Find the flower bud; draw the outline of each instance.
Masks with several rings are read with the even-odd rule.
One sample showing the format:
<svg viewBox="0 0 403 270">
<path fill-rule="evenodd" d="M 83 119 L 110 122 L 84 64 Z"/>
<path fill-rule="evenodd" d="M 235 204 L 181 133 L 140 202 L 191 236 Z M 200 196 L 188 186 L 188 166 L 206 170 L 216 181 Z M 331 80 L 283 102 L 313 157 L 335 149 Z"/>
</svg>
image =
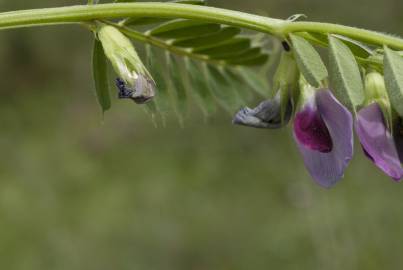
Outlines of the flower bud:
<svg viewBox="0 0 403 270">
<path fill-rule="evenodd" d="M 143 104 L 155 96 L 155 83 L 148 71 L 140 59 L 131 41 L 119 31 L 119 30 L 112 26 L 101 24 L 98 28 L 98 37 L 102 44 L 106 56 L 109 60 L 118 76 L 116 83 L 119 90 L 119 98 L 130 98 L 139 104 Z"/>
<path fill-rule="evenodd" d="M 380 73 L 373 71 L 367 74 L 365 78 L 365 87 L 366 103 L 371 103 L 380 99 L 388 99 L 386 90 L 385 85 L 384 78 Z"/>
<path fill-rule="evenodd" d="M 390 102 L 387 93 L 385 85 L 384 77 L 379 73 L 375 71 L 371 71 L 366 75 L 365 80 L 365 96 L 366 94 L 365 103 L 365 107 L 375 102 L 379 105 L 386 121 L 387 126 L 391 127 L 392 115 L 392 110 Z"/>
</svg>

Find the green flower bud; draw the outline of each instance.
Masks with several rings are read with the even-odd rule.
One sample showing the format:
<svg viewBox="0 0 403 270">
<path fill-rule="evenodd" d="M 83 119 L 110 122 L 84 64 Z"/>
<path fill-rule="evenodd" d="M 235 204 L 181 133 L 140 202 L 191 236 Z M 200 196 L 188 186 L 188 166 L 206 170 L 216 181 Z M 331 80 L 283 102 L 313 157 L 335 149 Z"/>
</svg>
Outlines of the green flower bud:
<svg viewBox="0 0 403 270">
<path fill-rule="evenodd" d="M 150 74 L 142 62 L 130 40 L 117 29 L 112 26 L 101 24 L 98 28 L 97 35 L 102 44 L 106 56 L 109 60 L 118 76 L 116 84 L 119 89 L 119 98 L 128 98 L 133 99 L 136 103 L 143 104 L 155 96 L 155 83 Z"/>
<path fill-rule="evenodd" d="M 366 104 L 371 103 L 380 99 L 388 99 L 388 98 L 385 85 L 384 77 L 379 73 L 375 71 L 371 71 L 366 75 L 365 80 L 365 86 Z"/>
</svg>

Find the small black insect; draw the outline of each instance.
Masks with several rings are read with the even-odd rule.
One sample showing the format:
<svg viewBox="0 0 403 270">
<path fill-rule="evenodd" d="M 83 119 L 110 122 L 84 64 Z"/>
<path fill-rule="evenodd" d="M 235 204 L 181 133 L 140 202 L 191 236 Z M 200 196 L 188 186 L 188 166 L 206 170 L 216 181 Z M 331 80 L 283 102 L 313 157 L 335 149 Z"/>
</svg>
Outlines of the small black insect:
<svg viewBox="0 0 403 270">
<path fill-rule="evenodd" d="M 289 52 L 291 50 L 290 46 L 286 41 L 282 41 L 282 45 L 285 51 Z"/>
</svg>

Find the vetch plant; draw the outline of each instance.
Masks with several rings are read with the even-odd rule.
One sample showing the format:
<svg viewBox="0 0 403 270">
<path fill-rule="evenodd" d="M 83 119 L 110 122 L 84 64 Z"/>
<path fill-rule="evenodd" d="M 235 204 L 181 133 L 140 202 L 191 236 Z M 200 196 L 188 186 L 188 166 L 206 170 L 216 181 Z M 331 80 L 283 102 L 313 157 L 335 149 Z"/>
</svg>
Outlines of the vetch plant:
<svg viewBox="0 0 403 270">
<path fill-rule="evenodd" d="M 93 64 L 93 74 L 98 101 L 103 112 L 111 108 L 109 64 L 115 72 L 116 96 L 131 99 L 153 115 L 162 117 L 173 107 L 181 125 L 186 120 L 189 100 L 194 100 L 205 116 L 213 115 L 218 105 L 234 115 L 233 123 L 251 127 L 272 129 L 281 128 L 292 122 L 294 139 L 309 172 L 317 183 L 325 187 L 331 187 L 341 179 L 353 153 L 353 126 L 366 156 L 380 169 L 395 180 L 400 181 L 403 176 L 402 160 L 403 156 L 403 39 L 387 34 L 335 24 L 303 21 L 303 16 L 295 15 L 286 20 L 277 19 L 207 6 L 204 0 L 180 0 L 164 2 L 152 2 L 116 1 L 112 3 L 100 3 L 96 0 L 89 0 L 87 4 L 73 6 L 16 11 L 0 13 L 0 30 L 28 27 L 67 24 L 82 25 L 94 35 Z M 322 47 L 329 60 L 326 66 L 316 48 Z M 262 100 L 254 110 L 244 106 L 251 104 L 256 96 Z M 145 55 L 140 57 L 137 51 L 145 51 Z"/>
</svg>

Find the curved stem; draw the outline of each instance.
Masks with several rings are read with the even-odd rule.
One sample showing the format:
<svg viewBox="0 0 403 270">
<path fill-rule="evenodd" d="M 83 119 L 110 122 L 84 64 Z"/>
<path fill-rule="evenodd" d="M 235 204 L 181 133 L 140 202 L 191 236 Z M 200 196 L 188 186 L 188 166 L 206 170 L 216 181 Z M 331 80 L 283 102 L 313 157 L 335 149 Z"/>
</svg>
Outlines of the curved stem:
<svg viewBox="0 0 403 270">
<path fill-rule="evenodd" d="M 326 23 L 310 22 L 294 22 L 294 23 L 285 25 L 282 29 L 282 33 L 286 34 L 294 32 L 307 32 L 323 34 L 337 34 L 353 38 L 362 42 L 371 44 L 376 45 L 387 45 L 401 50 L 403 43 L 403 39 L 373 31 L 352 27 L 335 24 Z"/>
<path fill-rule="evenodd" d="M 16 28 L 39 25 L 49 25 L 73 23 L 99 19 L 107 19 L 131 17 L 150 17 L 195 19 L 237 26 L 271 34 L 275 33 L 278 25 L 284 22 L 284 21 L 246 13 L 217 8 L 184 4 L 151 2 L 143 2 L 141 3 L 122 3 L 89 5 L 82 5 L 65 7 L 28 10 L 0 13 L 0 29 Z"/>
<path fill-rule="evenodd" d="M 182 18 L 200 20 L 236 26 L 274 35 L 283 39 L 288 34 L 294 32 L 309 32 L 325 34 L 340 34 L 362 42 L 369 43 L 379 46 L 386 45 L 394 49 L 403 50 L 403 40 L 399 38 L 381 33 L 357 28 L 327 23 L 307 22 L 294 22 L 276 19 L 229 10 L 217 8 L 173 3 L 143 2 L 145 3 L 125 3 L 86 5 L 28 10 L 0 13 L 0 30 L 5 29 L 45 25 L 70 24 L 99 19 L 107 19 L 131 17 L 151 17 L 174 18 Z"/>
</svg>

